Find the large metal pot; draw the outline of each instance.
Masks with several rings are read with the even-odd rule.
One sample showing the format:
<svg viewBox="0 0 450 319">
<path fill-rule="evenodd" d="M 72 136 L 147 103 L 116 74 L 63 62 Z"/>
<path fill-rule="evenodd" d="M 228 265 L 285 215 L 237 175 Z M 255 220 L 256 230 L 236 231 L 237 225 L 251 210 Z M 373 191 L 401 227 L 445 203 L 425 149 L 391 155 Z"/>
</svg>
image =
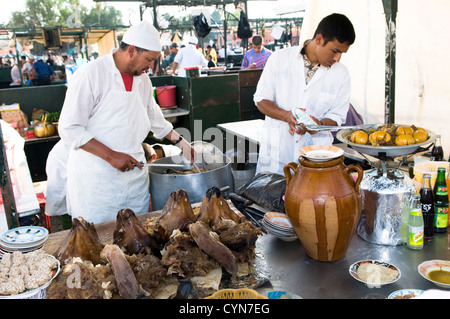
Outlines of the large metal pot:
<svg viewBox="0 0 450 319">
<path fill-rule="evenodd" d="M 149 166 L 150 190 L 152 207 L 153 211 L 162 209 L 170 195 L 174 190 L 183 189 L 187 192 L 191 204 L 202 201 L 208 189 L 213 186 L 234 192 L 234 182 L 231 167 L 231 159 L 225 155 L 217 148 L 210 143 L 194 141 L 192 144 L 197 153 L 197 158 L 196 165 L 207 170 L 206 172 L 185 175 L 181 174 L 177 174 L 167 173 L 167 167 Z M 160 159 L 153 162 L 155 164 L 183 164 L 185 168 L 174 168 L 177 170 L 188 170 L 193 168 L 191 166 L 182 155 L 178 155 Z"/>
</svg>

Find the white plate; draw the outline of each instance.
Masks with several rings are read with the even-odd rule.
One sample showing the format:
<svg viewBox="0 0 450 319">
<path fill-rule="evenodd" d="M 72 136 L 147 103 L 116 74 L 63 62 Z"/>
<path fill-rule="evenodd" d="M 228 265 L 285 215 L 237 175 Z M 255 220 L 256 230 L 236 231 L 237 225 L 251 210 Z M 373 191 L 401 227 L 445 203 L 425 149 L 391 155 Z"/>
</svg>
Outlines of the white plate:
<svg viewBox="0 0 450 319">
<path fill-rule="evenodd" d="M 429 274 L 431 271 L 438 270 L 442 270 L 449 271 L 450 273 L 450 261 L 444 260 L 430 260 L 428 261 L 422 262 L 418 267 L 418 271 L 421 276 L 440 287 L 446 288 L 450 288 L 450 284 L 447 284 L 435 281 L 431 279 L 430 280 Z"/>
<path fill-rule="evenodd" d="M 292 229 L 292 225 L 289 220 L 288 218 L 285 214 L 273 212 L 269 212 L 264 215 L 264 220 L 276 227 L 283 229 Z"/>
<path fill-rule="evenodd" d="M 344 151 L 340 148 L 334 146 L 326 145 L 312 145 L 303 147 L 299 151 L 301 155 L 309 160 L 314 161 L 322 161 L 331 160 L 339 157 L 343 155 Z"/>
<path fill-rule="evenodd" d="M 18 244 L 11 244 L 2 240 L 0 240 L 0 248 L 4 248 L 10 250 L 18 250 L 27 249 L 42 245 L 45 243 L 48 237 L 47 235 L 46 237 L 38 241 L 32 243 Z"/>
<path fill-rule="evenodd" d="M 408 295 L 414 293 L 414 297 L 413 298 L 418 296 L 422 294 L 424 291 L 425 290 L 415 289 L 403 289 L 392 292 L 387 298 L 388 299 L 393 299 L 396 297 Z"/>
<path fill-rule="evenodd" d="M 394 265 L 389 263 L 377 260 L 362 260 L 354 263 L 349 267 L 349 272 L 352 277 L 357 280 L 361 282 L 366 284 L 369 287 L 378 287 L 384 285 L 393 283 L 400 279 L 401 275 L 400 269 Z M 398 271 L 398 276 L 394 280 L 390 282 L 378 283 L 367 282 L 359 278 L 358 274 L 357 276 L 357 271 L 359 267 L 359 266 L 364 263 L 369 263 L 387 267 Z"/>
<path fill-rule="evenodd" d="M 25 226 L 16 228 L 7 231 L 1 236 L 1 240 L 5 243 L 12 245 L 17 245 L 32 244 L 40 241 L 48 236 L 48 231 L 45 227 L 31 226 Z"/>
</svg>

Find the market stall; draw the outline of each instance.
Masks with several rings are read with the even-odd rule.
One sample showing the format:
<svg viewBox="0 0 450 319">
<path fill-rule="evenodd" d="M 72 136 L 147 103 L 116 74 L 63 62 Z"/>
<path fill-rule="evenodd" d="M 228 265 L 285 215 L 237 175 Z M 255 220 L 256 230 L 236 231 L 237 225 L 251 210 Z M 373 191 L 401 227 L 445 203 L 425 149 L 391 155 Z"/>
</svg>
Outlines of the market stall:
<svg viewBox="0 0 450 319">
<path fill-rule="evenodd" d="M 404 246 L 392 246 L 371 244 L 355 234 L 352 238 L 345 258 L 331 263 L 317 261 L 307 255 L 304 248 L 298 240 L 288 241 L 283 241 L 270 234 L 261 234 L 256 243 L 256 257 L 254 261 L 254 266 L 259 272 L 259 276 L 265 279 L 255 289 L 263 294 L 273 291 L 281 291 L 306 299 L 357 299 L 386 298 L 395 291 L 405 289 L 415 289 L 422 290 L 442 288 L 425 279 L 418 273 L 418 265 L 424 261 L 435 259 L 450 260 L 450 253 L 446 248 L 450 239 L 448 234 L 437 235 L 434 240 L 425 244 L 425 249 L 418 251 L 414 251 Z M 381 260 L 394 265 L 401 271 L 401 276 L 395 283 L 383 285 L 379 287 L 370 287 L 352 277 L 349 271 L 352 264 L 362 260 Z M 48 254 L 55 254 L 71 230 L 61 231 L 50 235 L 44 249 Z M 95 226 L 101 243 L 112 243 L 116 222 L 112 221 Z M 159 214 L 155 212 L 137 216 L 141 221 L 145 221 L 152 214 Z"/>
</svg>

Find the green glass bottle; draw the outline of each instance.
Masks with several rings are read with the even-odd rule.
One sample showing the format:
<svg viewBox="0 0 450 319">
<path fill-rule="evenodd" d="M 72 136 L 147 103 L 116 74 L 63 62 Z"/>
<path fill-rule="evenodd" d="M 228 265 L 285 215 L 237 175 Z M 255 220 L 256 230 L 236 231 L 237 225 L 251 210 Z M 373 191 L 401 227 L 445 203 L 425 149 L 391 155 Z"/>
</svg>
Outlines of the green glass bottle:
<svg viewBox="0 0 450 319">
<path fill-rule="evenodd" d="M 448 220 L 448 213 L 449 205 L 448 192 L 446 182 L 446 168 L 438 168 L 438 175 L 434 187 L 433 191 L 434 195 L 435 217 L 434 224 L 434 229 L 435 233 L 443 233 L 447 232 Z"/>
</svg>

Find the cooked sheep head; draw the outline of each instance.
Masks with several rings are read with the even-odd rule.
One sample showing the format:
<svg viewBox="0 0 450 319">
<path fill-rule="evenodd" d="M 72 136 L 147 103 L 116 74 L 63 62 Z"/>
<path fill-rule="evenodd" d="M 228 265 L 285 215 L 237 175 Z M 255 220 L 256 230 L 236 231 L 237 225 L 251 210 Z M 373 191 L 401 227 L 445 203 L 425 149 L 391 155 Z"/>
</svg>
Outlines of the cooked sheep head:
<svg viewBox="0 0 450 319">
<path fill-rule="evenodd" d="M 114 276 L 116 280 L 116 284 L 120 294 L 123 298 L 128 299 L 136 299 L 138 294 L 138 284 L 134 273 L 122 250 L 116 245 L 112 244 L 107 244 L 104 248 L 101 253 L 103 257 L 107 259 L 113 270 Z"/>
<path fill-rule="evenodd" d="M 201 221 L 196 222 L 188 226 L 190 234 L 197 244 L 201 250 L 214 259 L 228 272 L 233 275 L 237 274 L 238 269 L 238 265 L 235 257 L 229 248 L 227 248 L 224 244 L 220 242 L 219 237 L 216 233 L 212 231 L 207 224 Z"/>
<path fill-rule="evenodd" d="M 94 265 L 103 263 L 100 257 L 100 253 L 104 246 L 100 241 L 97 232 L 93 223 L 89 223 L 81 217 L 72 219 L 72 227 L 56 254 L 57 257 L 63 265 L 68 263 L 74 257 L 79 257 L 82 259 L 91 261 Z"/>
<path fill-rule="evenodd" d="M 159 238 L 162 243 L 164 243 L 168 241 L 173 231 L 177 229 L 184 230 L 188 224 L 196 220 L 193 210 L 189 201 L 188 195 L 185 190 L 178 190 L 171 193 L 165 205 L 162 210 L 162 214 L 159 220 L 155 226 L 155 234 L 159 234 Z"/>
<path fill-rule="evenodd" d="M 148 254 L 151 250 L 155 256 L 161 256 L 160 249 L 161 248 L 145 229 L 135 214 L 131 209 L 123 209 L 118 212 L 116 220 L 116 228 L 113 235 L 113 243 L 119 246 L 123 250 L 125 254 L 131 255 L 135 254 L 144 253 Z"/>
<path fill-rule="evenodd" d="M 224 198 L 219 188 L 215 187 L 212 187 L 208 189 L 204 198 L 202 201 L 197 219 L 204 222 L 208 225 L 214 230 L 220 228 L 222 223 L 229 221 L 236 223 L 240 223 L 241 221 L 239 217 L 235 214 L 229 206 L 227 201 Z"/>
</svg>

